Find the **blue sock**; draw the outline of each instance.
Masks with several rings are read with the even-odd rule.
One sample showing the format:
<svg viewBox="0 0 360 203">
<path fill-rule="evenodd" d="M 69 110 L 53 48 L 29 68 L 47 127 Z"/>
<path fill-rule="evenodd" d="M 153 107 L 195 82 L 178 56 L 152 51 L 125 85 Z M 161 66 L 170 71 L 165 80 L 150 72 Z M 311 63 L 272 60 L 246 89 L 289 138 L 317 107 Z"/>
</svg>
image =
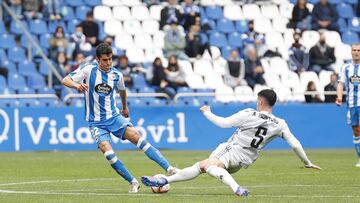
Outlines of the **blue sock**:
<svg viewBox="0 0 360 203">
<path fill-rule="evenodd" d="M 354 141 L 355 149 L 359 158 L 360 158 L 360 137 L 354 137 Z"/>
<path fill-rule="evenodd" d="M 111 165 L 112 168 L 122 177 L 130 183 L 134 180 L 134 178 L 126 168 L 122 162 L 117 158 L 114 151 L 112 150 L 105 152 L 104 155 Z"/>
<path fill-rule="evenodd" d="M 138 142 L 137 145 L 137 147 L 144 151 L 144 152 L 150 159 L 154 161 L 162 167 L 166 172 L 170 165 L 169 163 L 161 153 L 149 143 L 143 138 L 141 137 Z"/>
</svg>

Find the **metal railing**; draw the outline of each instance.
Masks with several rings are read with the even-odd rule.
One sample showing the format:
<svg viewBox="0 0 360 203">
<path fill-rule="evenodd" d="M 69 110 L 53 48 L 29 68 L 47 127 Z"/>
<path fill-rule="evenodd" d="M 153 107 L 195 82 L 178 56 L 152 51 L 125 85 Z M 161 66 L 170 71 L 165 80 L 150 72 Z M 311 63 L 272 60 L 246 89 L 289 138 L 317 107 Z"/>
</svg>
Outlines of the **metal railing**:
<svg viewBox="0 0 360 203">
<path fill-rule="evenodd" d="M 159 97 L 167 99 L 170 99 L 169 95 L 168 95 L 164 93 L 127 93 L 127 97 Z M 84 94 L 78 94 L 70 93 L 72 94 L 67 94 L 63 99 L 63 100 L 65 103 L 74 98 L 83 98 L 84 96 Z M 119 97 L 119 95 L 116 96 Z"/>
</svg>

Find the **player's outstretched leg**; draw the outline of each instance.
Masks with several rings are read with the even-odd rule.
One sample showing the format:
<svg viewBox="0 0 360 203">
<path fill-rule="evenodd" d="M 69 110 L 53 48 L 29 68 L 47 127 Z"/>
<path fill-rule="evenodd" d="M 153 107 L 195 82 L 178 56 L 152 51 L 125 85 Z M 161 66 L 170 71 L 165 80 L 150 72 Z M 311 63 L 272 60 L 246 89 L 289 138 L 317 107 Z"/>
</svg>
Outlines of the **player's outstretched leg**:
<svg viewBox="0 0 360 203">
<path fill-rule="evenodd" d="M 125 132 L 124 138 L 130 141 L 134 144 L 140 149 L 144 151 L 144 152 L 148 157 L 149 158 L 154 161 L 159 165 L 170 175 L 175 174 L 178 170 L 178 169 L 170 165 L 169 163 L 163 155 L 154 147 L 142 137 L 140 135 L 136 129 L 132 127 L 128 127 Z"/>
</svg>

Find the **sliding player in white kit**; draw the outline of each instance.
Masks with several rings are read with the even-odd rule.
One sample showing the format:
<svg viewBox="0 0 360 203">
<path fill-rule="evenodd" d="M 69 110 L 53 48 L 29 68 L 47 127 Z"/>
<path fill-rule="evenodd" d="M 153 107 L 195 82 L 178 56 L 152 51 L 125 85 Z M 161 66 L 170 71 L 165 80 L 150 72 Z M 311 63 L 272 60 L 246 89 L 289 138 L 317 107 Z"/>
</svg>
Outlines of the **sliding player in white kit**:
<svg viewBox="0 0 360 203">
<path fill-rule="evenodd" d="M 158 178 L 147 176 L 142 176 L 142 182 L 147 186 L 155 186 L 160 187 L 169 183 L 194 179 L 202 173 L 207 173 L 211 176 L 216 178 L 230 187 L 237 196 L 248 196 L 249 190 L 242 187 L 236 182 L 230 174 L 235 172 L 242 168 L 246 168 L 250 165 L 257 159 L 262 148 L 276 137 L 281 137 L 291 146 L 297 155 L 304 163 L 306 168 L 321 169 L 320 167 L 311 163 L 299 142 L 290 131 L 285 121 L 272 115 L 272 107 L 275 103 L 277 98 L 276 94 L 273 90 L 267 89 L 259 92 L 257 102 L 257 110 L 248 108 L 226 118 L 220 117 L 213 114 L 209 106 L 204 106 L 199 109 L 209 121 L 223 128 L 227 128 L 236 127 L 237 129 L 226 143 L 221 143 L 211 154 L 209 158 L 196 163 L 192 166 L 181 170 L 174 175 Z"/>
</svg>

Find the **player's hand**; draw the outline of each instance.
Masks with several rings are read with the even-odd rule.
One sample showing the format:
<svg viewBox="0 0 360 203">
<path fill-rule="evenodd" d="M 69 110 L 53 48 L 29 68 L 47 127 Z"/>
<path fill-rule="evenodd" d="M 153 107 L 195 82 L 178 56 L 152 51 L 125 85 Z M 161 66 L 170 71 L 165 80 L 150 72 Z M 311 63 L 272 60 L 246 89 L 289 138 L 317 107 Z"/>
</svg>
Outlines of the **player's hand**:
<svg viewBox="0 0 360 203">
<path fill-rule="evenodd" d="M 335 102 L 337 106 L 341 106 L 342 104 L 342 98 L 336 98 L 336 101 Z"/>
<path fill-rule="evenodd" d="M 204 113 L 207 111 L 211 111 L 211 107 L 206 105 L 205 105 L 201 107 L 200 110 L 203 114 Z"/>
<path fill-rule="evenodd" d="M 121 111 L 121 114 L 126 118 L 130 117 L 129 116 L 129 111 L 127 107 L 128 106 L 124 107 L 123 107 Z"/>
<path fill-rule="evenodd" d="M 306 168 L 309 168 L 318 170 L 322 170 L 322 168 L 316 165 L 312 164 L 305 165 Z"/>
<path fill-rule="evenodd" d="M 88 85 L 83 83 L 81 84 L 79 84 L 76 88 L 77 90 L 81 92 L 85 92 L 88 91 Z"/>
</svg>

